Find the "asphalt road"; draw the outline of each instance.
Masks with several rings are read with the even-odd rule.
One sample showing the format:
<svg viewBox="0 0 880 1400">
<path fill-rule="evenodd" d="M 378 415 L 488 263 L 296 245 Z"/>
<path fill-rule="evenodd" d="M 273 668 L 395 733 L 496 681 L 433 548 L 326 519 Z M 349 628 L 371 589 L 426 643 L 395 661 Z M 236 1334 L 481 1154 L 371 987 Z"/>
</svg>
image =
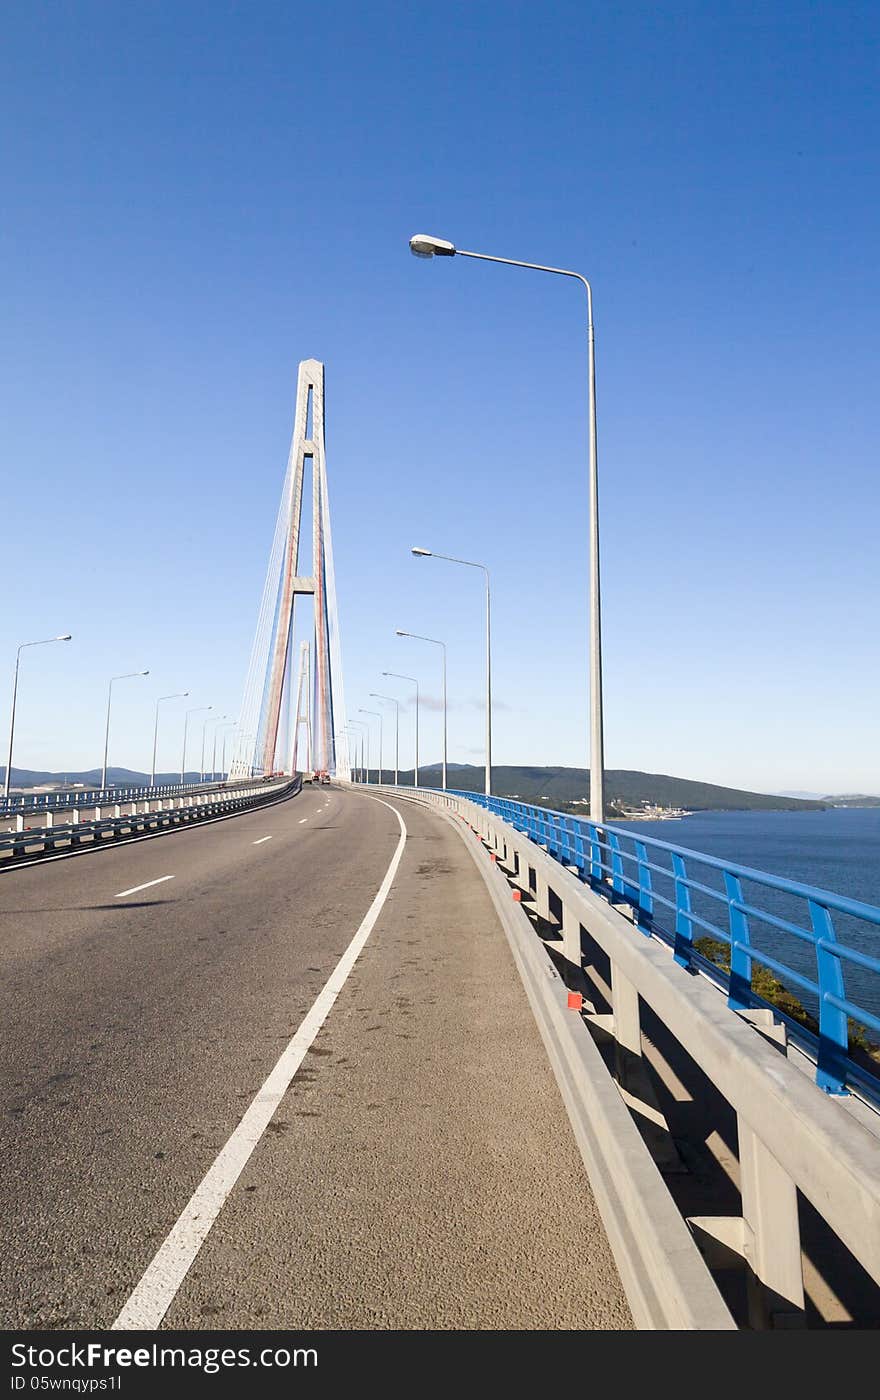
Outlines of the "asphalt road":
<svg viewBox="0 0 880 1400">
<path fill-rule="evenodd" d="M 147 840 L 0 874 L 0 999 L 4 1027 L 0 1055 L 3 1092 L 0 1323 L 7 1328 L 105 1327 L 113 1323 L 261 1087 L 316 1003 L 364 919 L 401 840 L 396 812 L 361 792 L 324 787 L 266 809 Z M 408 834 L 390 892 L 353 970 L 231 1189 L 181 1284 L 168 1295 L 163 1327 L 620 1328 L 633 1324 L 545 1053 L 487 892 L 460 838 L 435 814 L 398 802 Z"/>
</svg>

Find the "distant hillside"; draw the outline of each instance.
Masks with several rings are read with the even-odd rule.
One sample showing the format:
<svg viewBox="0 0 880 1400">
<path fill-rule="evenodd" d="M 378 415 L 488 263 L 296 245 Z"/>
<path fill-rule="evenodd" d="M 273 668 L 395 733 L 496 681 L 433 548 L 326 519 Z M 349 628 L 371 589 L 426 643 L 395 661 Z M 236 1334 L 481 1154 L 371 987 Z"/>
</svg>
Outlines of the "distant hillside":
<svg viewBox="0 0 880 1400">
<path fill-rule="evenodd" d="M 818 810 L 828 805 L 880 805 L 880 798 L 845 797 L 811 801 L 728 788 L 686 779 L 631 770 L 607 770 L 606 775 L 606 799 L 612 814 L 638 807 L 643 803 L 664 807 L 678 807 L 693 811 L 716 810 Z M 583 799 L 589 796 L 589 775 L 586 769 L 555 767 L 494 765 L 493 786 L 497 795 L 516 797 L 520 800 L 561 810 L 584 811 Z M 83 784 L 94 788 L 100 783 L 101 769 L 63 773 L 42 772 L 12 768 L 13 787 Z M 448 764 L 448 785 L 470 791 L 482 791 L 484 782 L 483 766 Z M 149 774 L 112 766 L 108 771 L 108 780 L 114 786 L 137 786 L 149 783 Z M 440 786 L 441 764 L 420 767 L 420 782 L 427 786 Z M 156 776 L 157 785 L 179 783 L 180 773 L 161 773 Z M 412 783 L 412 770 L 399 773 L 402 784 Z M 198 782 L 199 773 L 187 771 L 187 782 Z M 385 769 L 385 778 L 394 777 Z M 6 771 L 0 767 L 0 780 Z"/>
<path fill-rule="evenodd" d="M 630 770 L 606 770 L 606 799 L 612 810 L 632 809 L 646 802 L 656 806 L 685 808 L 689 811 L 724 810 L 822 810 L 827 803 L 751 792 L 670 776 Z M 493 765 L 493 790 L 499 796 L 517 797 L 524 802 L 564 810 L 583 810 L 582 800 L 589 795 L 589 775 L 587 769 Z M 483 766 L 448 764 L 447 785 L 470 791 L 482 791 L 484 780 Z M 439 786 L 441 766 L 433 764 L 426 768 L 420 767 L 420 782 L 427 786 Z M 403 783 L 412 783 L 412 770 L 399 774 Z"/>
<path fill-rule="evenodd" d="M 82 771 L 53 772 L 21 769 L 12 765 L 12 789 L 48 786 L 64 787 L 78 785 L 94 788 L 99 787 L 102 775 L 100 767 Z M 150 774 L 118 767 L 109 767 L 107 776 L 109 786 L 144 786 L 149 783 Z M 180 782 L 180 771 L 169 773 L 156 773 L 156 785 L 172 785 Z M 199 782 L 199 772 L 186 772 L 186 783 Z M 0 769 L 0 782 L 5 781 L 5 764 Z"/>
</svg>

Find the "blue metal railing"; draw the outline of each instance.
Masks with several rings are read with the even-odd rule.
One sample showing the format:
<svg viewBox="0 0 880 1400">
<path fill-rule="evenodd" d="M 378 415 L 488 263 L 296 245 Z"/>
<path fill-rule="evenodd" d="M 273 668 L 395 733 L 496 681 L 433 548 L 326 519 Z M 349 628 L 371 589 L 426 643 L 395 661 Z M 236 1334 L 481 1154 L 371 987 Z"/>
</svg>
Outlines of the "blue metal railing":
<svg viewBox="0 0 880 1400">
<path fill-rule="evenodd" d="M 828 1093 L 846 1093 L 848 1083 L 869 1083 L 876 1094 L 875 1077 L 850 1059 L 848 1018 L 880 1034 L 880 1016 L 864 1002 L 880 1010 L 879 908 L 840 895 L 645 836 L 614 825 L 597 826 L 589 820 L 516 801 L 451 789 L 449 795 L 464 798 L 489 809 L 541 846 L 604 896 L 632 906 L 637 930 L 671 944 L 676 962 L 686 969 L 707 971 L 726 989 L 729 1006 L 737 1011 L 770 1004 L 752 990 L 753 963 L 770 970 L 789 988 L 797 988 L 807 1009 L 815 1012 L 819 1034 L 813 1035 L 789 1015 L 782 1018 L 814 1047 L 817 1064 L 816 1083 Z M 730 971 L 728 975 L 700 955 L 693 943 L 704 934 L 729 948 Z"/>
</svg>

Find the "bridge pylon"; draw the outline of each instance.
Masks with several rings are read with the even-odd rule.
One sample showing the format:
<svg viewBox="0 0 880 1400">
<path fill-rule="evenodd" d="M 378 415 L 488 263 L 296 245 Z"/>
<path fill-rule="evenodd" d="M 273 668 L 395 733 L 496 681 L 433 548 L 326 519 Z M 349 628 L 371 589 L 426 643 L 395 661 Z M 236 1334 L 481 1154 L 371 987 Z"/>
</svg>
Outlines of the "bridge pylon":
<svg viewBox="0 0 880 1400">
<path fill-rule="evenodd" d="M 340 638 L 333 559 L 324 439 L 324 365 L 310 358 L 299 364 L 294 430 L 245 689 L 240 722 L 241 737 L 230 772 L 233 777 L 272 772 L 296 762 L 297 732 L 302 712 L 302 657 L 295 704 L 290 692 L 295 623 L 302 613 L 302 600 L 311 599 L 313 617 L 311 694 L 308 709 L 310 720 L 310 764 L 315 768 L 349 778 L 349 763 L 346 737 L 337 734 L 333 715 L 345 715 Z M 310 563 L 302 559 L 302 516 L 307 473 L 310 469 L 312 497 L 312 542 Z M 282 733 L 284 717 L 292 732 Z"/>
</svg>

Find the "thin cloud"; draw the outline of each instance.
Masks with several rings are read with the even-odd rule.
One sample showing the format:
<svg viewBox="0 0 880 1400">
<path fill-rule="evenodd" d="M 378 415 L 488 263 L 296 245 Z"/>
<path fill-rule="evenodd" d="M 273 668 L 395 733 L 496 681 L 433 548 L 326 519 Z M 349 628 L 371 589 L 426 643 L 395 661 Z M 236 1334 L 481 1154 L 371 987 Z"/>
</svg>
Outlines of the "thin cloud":
<svg viewBox="0 0 880 1400">
<path fill-rule="evenodd" d="M 485 697 L 481 698 L 473 698 L 463 701 L 449 700 L 446 708 L 450 711 L 456 710 L 460 711 L 473 709 L 483 712 L 485 708 Z M 442 697 L 422 695 L 419 702 L 420 708 L 432 711 L 442 711 L 443 707 Z M 492 705 L 493 712 L 510 711 L 514 708 L 502 700 L 496 700 L 493 696 Z"/>
</svg>

